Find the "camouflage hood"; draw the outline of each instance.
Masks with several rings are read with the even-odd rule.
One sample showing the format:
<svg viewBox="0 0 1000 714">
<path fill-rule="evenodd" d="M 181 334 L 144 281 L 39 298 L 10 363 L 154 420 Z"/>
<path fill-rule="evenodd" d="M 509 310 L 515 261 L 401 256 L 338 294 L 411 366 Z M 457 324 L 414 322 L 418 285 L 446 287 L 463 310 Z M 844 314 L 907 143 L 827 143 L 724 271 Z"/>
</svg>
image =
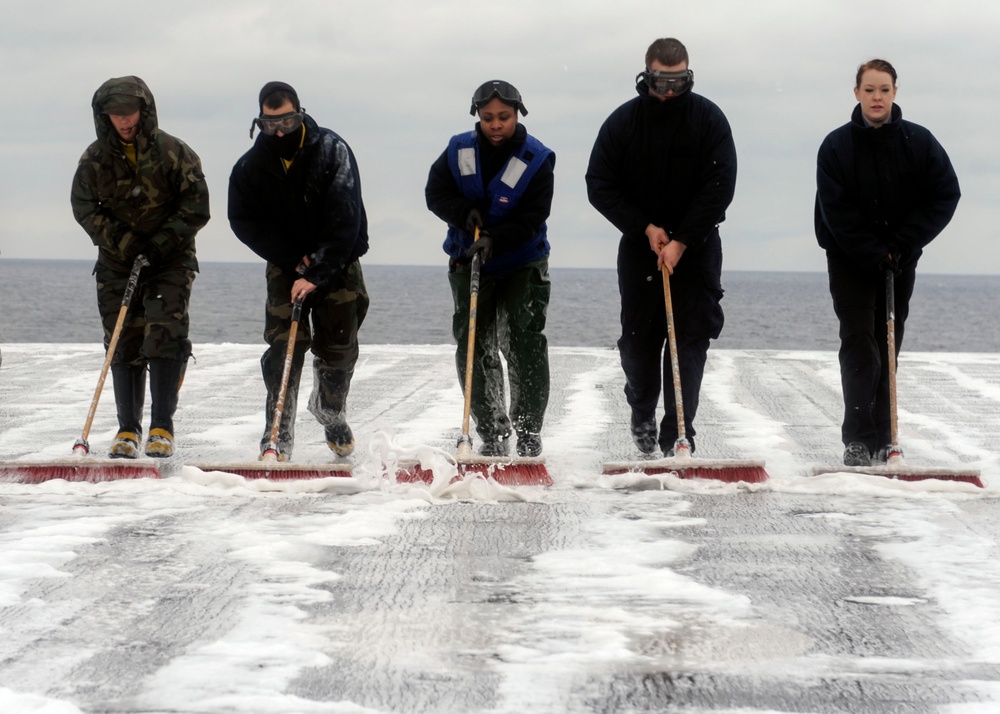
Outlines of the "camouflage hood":
<svg viewBox="0 0 1000 714">
<path fill-rule="evenodd" d="M 107 81 L 97 90 L 92 101 L 97 139 L 90 144 L 80 158 L 71 191 L 71 203 L 75 217 L 99 249 L 99 263 L 127 270 L 137 252 L 142 252 L 160 265 L 170 262 L 197 270 L 194 239 L 197 232 L 210 219 L 208 189 L 199 157 L 181 140 L 159 129 L 153 97 L 145 83 L 134 75 Z M 117 111 L 134 112 L 136 107 L 141 111 L 140 129 L 135 142 L 135 151 L 126 154 L 115 130 L 102 111 L 109 107 Z"/>
<path fill-rule="evenodd" d="M 149 138 L 154 135 L 158 127 L 158 122 L 154 98 L 145 82 L 137 76 L 127 76 L 108 80 L 98 88 L 93 97 L 92 104 L 96 132 L 98 140 L 104 142 L 116 142 L 111 145 L 117 145 L 117 134 L 103 111 L 107 103 L 122 98 L 133 98 L 139 101 L 141 114 L 140 121 L 140 135 Z"/>
</svg>

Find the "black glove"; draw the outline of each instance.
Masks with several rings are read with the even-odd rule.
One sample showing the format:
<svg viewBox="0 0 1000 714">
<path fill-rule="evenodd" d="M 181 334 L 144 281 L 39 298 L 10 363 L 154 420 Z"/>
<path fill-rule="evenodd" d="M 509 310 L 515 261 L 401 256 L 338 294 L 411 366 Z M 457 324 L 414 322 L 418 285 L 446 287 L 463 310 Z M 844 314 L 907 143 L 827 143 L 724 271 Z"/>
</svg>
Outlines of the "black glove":
<svg viewBox="0 0 1000 714">
<path fill-rule="evenodd" d="M 484 219 L 481 212 L 476 208 L 472 208 L 467 215 L 465 226 L 467 232 L 474 233 L 476 227 L 482 228 L 484 224 Z"/>
<path fill-rule="evenodd" d="M 480 229 L 479 234 L 479 239 L 472 244 L 465 252 L 465 257 L 471 261 L 477 253 L 480 254 L 483 265 L 489 260 L 492 255 L 493 249 L 493 238 L 487 230 Z"/>
<path fill-rule="evenodd" d="M 131 264 L 135 258 L 141 251 L 141 241 L 137 235 L 130 230 L 126 230 L 118 240 L 117 247 L 117 252 L 119 257 L 123 262 Z"/>
<path fill-rule="evenodd" d="M 880 272 L 885 273 L 890 271 L 897 275 L 901 272 L 900 266 L 899 253 L 893 246 L 888 253 L 880 260 L 878 267 Z"/>
<path fill-rule="evenodd" d="M 161 265 L 170 262 L 177 257 L 179 244 L 176 238 L 167 233 L 157 233 L 152 235 L 142 242 L 142 250 L 152 265 Z"/>
</svg>

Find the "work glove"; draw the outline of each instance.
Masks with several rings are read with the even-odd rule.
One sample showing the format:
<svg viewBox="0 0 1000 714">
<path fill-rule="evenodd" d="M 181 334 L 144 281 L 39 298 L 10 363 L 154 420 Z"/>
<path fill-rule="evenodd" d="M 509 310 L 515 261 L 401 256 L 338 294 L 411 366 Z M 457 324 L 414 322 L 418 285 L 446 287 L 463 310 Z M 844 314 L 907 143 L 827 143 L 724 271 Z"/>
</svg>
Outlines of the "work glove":
<svg viewBox="0 0 1000 714">
<path fill-rule="evenodd" d="M 484 224 L 484 219 L 482 213 L 476 208 L 472 208 L 467 215 L 465 226 L 467 232 L 474 233 L 476 227 L 482 228 Z"/>
<path fill-rule="evenodd" d="M 155 233 L 143 242 L 142 240 L 144 253 L 152 265 L 162 265 L 170 262 L 176 255 L 179 245 L 176 238 L 168 233 Z"/>
<path fill-rule="evenodd" d="M 492 256 L 493 248 L 493 238 L 487 230 L 480 229 L 479 234 L 479 239 L 472 244 L 465 252 L 465 257 L 471 261 L 476 254 L 480 254 L 481 261 L 484 265 Z"/>
<path fill-rule="evenodd" d="M 898 251 L 893 249 L 892 252 L 887 253 L 879 262 L 879 271 L 884 274 L 891 271 L 893 273 L 897 275 L 901 273 L 899 255 Z"/>
</svg>

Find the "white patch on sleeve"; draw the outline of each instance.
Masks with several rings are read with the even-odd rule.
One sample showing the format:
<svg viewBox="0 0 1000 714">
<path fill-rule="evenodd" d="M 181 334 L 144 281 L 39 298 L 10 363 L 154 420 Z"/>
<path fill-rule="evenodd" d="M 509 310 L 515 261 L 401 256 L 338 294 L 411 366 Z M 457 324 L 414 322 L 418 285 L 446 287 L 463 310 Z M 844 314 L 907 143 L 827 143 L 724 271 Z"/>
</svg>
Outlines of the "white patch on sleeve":
<svg viewBox="0 0 1000 714">
<path fill-rule="evenodd" d="M 512 157 L 506 167 L 501 179 L 502 183 L 512 188 L 514 188 L 524 173 L 527 167 L 526 163 L 516 157 Z"/>
<path fill-rule="evenodd" d="M 468 176 L 476 174 L 476 154 L 474 148 L 461 148 L 458 152 L 458 164 L 461 176 Z"/>
</svg>

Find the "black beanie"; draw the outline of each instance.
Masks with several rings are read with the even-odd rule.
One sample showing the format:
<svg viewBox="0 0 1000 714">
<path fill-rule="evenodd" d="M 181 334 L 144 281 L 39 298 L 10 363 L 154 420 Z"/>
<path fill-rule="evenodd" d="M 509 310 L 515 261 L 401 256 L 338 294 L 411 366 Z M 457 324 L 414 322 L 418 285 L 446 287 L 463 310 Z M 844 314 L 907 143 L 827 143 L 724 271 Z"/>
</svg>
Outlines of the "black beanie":
<svg viewBox="0 0 1000 714">
<path fill-rule="evenodd" d="M 259 94 L 259 110 L 262 112 L 265 99 L 272 94 L 283 91 L 291 95 L 293 105 L 296 111 L 300 111 L 300 103 L 296 92 L 289 84 L 278 81 L 270 81 L 264 85 Z"/>
</svg>

